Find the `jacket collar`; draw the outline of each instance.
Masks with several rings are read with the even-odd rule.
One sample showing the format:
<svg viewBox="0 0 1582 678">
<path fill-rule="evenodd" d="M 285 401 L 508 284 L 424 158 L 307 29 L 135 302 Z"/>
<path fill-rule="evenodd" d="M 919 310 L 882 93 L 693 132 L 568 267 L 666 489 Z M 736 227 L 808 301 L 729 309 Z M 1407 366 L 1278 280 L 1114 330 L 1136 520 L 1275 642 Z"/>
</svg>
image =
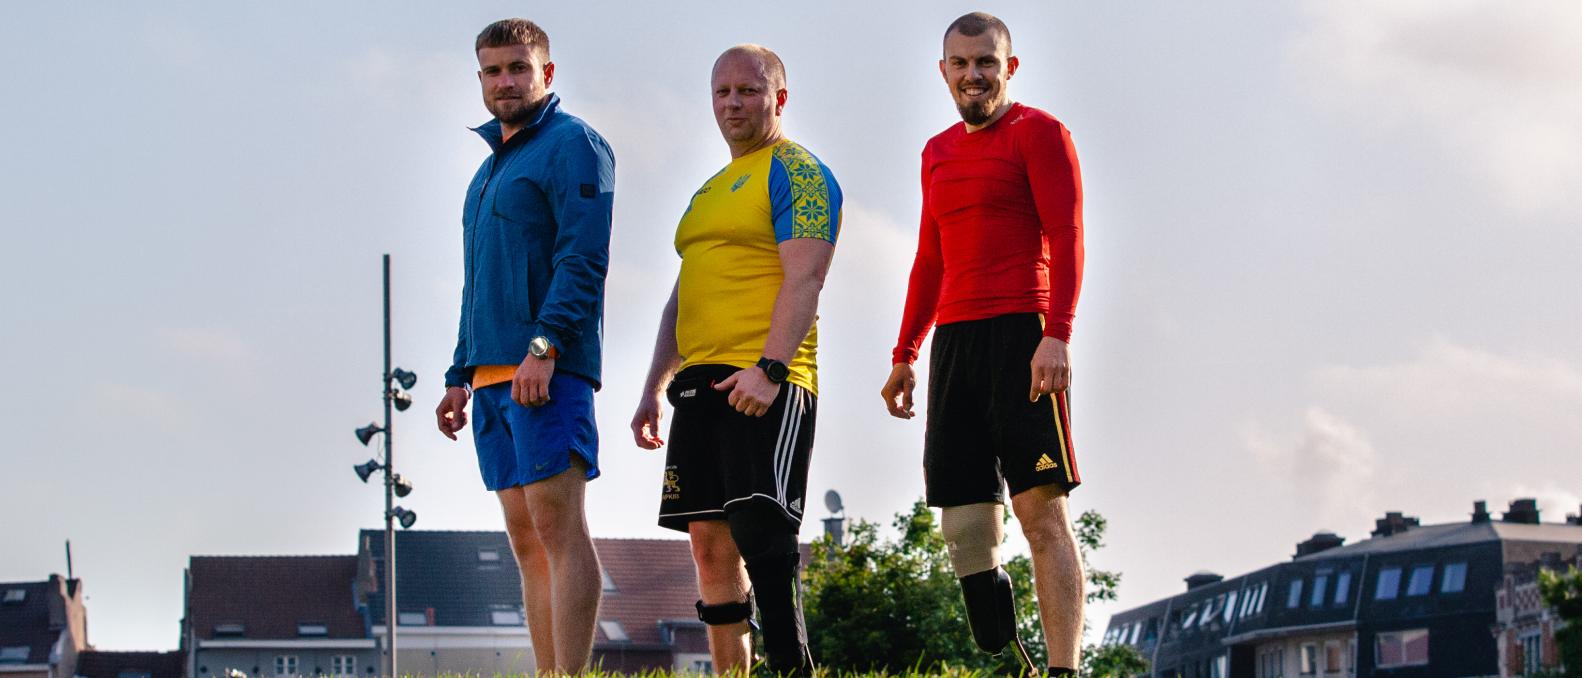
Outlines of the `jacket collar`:
<svg viewBox="0 0 1582 678">
<path fill-rule="evenodd" d="M 513 136 L 513 140 L 524 139 L 531 136 L 534 131 L 557 113 L 560 100 L 557 93 L 550 92 L 532 120 Z M 490 146 L 493 151 L 498 152 L 506 143 L 504 139 L 500 121 L 495 118 L 488 122 L 470 129 L 481 136 Z"/>
</svg>

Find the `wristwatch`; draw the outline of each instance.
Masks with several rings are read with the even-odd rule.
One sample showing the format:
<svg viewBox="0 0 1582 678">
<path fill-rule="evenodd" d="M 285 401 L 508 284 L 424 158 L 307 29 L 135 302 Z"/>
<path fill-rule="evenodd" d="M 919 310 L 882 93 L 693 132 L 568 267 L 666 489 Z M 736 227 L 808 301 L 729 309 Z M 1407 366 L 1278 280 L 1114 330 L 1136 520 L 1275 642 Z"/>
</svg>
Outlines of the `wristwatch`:
<svg viewBox="0 0 1582 678">
<path fill-rule="evenodd" d="M 536 336 L 530 340 L 529 349 L 530 355 L 541 360 L 546 359 L 557 359 L 559 355 L 557 348 L 549 342 L 547 338 L 543 336 Z"/>
<path fill-rule="evenodd" d="M 756 366 L 765 373 L 770 382 L 777 384 L 784 384 L 790 375 L 790 369 L 785 363 L 766 357 L 761 357 Z"/>
</svg>

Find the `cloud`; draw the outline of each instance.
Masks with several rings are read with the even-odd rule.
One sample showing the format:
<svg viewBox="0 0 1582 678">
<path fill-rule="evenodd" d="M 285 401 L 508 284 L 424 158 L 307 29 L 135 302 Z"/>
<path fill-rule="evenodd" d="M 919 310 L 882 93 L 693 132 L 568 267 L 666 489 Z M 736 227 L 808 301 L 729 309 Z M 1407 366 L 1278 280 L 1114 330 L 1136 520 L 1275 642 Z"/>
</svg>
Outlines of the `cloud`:
<svg viewBox="0 0 1582 678">
<path fill-rule="evenodd" d="M 1573 209 L 1578 205 L 1572 189 L 1582 181 L 1582 113 L 1582 42 L 1582 3 L 1493 3 L 1462 0 L 1415 0 L 1387 3 L 1314 1 L 1306 4 L 1309 28 L 1290 42 L 1288 52 L 1309 91 L 1326 104 L 1367 124 L 1381 124 L 1390 130 L 1422 128 L 1441 144 L 1460 168 L 1490 182 L 1507 205 L 1524 212 Z"/>
<path fill-rule="evenodd" d="M 1293 434 L 1279 435 L 1254 427 L 1244 431 L 1244 441 L 1267 474 L 1288 486 L 1291 505 L 1301 507 L 1324 527 L 1344 527 L 1357 524 L 1374 510 L 1371 500 L 1375 494 L 1375 473 L 1377 454 L 1373 445 L 1361 429 L 1337 415 L 1314 405 L 1305 411 L 1299 430 Z"/>
<path fill-rule="evenodd" d="M 197 359 L 210 362 L 234 365 L 250 362 L 255 356 L 251 348 L 237 331 L 224 327 L 168 326 L 155 329 L 156 337 L 162 346 L 181 355 L 186 359 Z"/>
</svg>

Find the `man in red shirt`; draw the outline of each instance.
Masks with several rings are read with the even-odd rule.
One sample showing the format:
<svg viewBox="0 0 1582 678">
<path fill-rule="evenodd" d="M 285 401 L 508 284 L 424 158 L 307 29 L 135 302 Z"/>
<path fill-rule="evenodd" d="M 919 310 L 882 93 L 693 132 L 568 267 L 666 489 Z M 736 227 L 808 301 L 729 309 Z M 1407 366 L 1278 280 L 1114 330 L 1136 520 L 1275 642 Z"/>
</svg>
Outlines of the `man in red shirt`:
<svg viewBox="0 0 1582 678">
<path fill-rule="evenodd" d="M 1067 494 L 1080 483 L 1071 444 L 1066 391 L 1070 381 L 1068 347 L 1083 265 L 1080 173 L 1068 130 L 1050 114 L 1009 100 L 1006 86 L 1019 67 L 1005 23 L 983 12 L 959 17 L 946 31 L 940 69 L 963 120 L 931 139 L 922 153 L 923 202 L 919 240 L 891 374 L 881 393 L 892 416 L 912 419 L 913 363 L 930 326 L 939 324 L 931 352 L 924 462 L 927 503 L 943 508 L 941 526 L 966 599 L 973 635 L 982 649 L 996 653 L 1015 639 L 1008 577 L 998 562 L 1005 484 L 1010 488 L 1012 508 L 1029 543 L 1051 676 L 1073 675 L 1079 656 L 1084 598 L 1081 560 L 1068 516 Z"/>
</svg>

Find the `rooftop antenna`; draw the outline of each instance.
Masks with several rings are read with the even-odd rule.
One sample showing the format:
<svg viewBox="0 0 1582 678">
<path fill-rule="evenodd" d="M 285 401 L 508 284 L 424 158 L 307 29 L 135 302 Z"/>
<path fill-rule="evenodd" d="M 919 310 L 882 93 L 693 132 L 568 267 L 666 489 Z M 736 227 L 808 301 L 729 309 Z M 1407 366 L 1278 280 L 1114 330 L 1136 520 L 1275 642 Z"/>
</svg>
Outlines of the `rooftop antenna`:
<svg viewBox="0 0 1582 678">
<path fill-rule="evenodd" d="M 840 496 L 835 490 L 831 489 L 824 494 L 824 502 L 829 512 L 833 515 L 823 520 L 826 533 L 836 547 L 844 546 L 844 527 L 845 522 L 843 501 Z"/>
<path fill-rule="evenodd" d="M 65 543 L 65 547 L 67 570 L 68 575 L 66 579 L 70 580 L 75 579 L 73 571 L 70 540 L 68 539 Z"/>
</svg>

